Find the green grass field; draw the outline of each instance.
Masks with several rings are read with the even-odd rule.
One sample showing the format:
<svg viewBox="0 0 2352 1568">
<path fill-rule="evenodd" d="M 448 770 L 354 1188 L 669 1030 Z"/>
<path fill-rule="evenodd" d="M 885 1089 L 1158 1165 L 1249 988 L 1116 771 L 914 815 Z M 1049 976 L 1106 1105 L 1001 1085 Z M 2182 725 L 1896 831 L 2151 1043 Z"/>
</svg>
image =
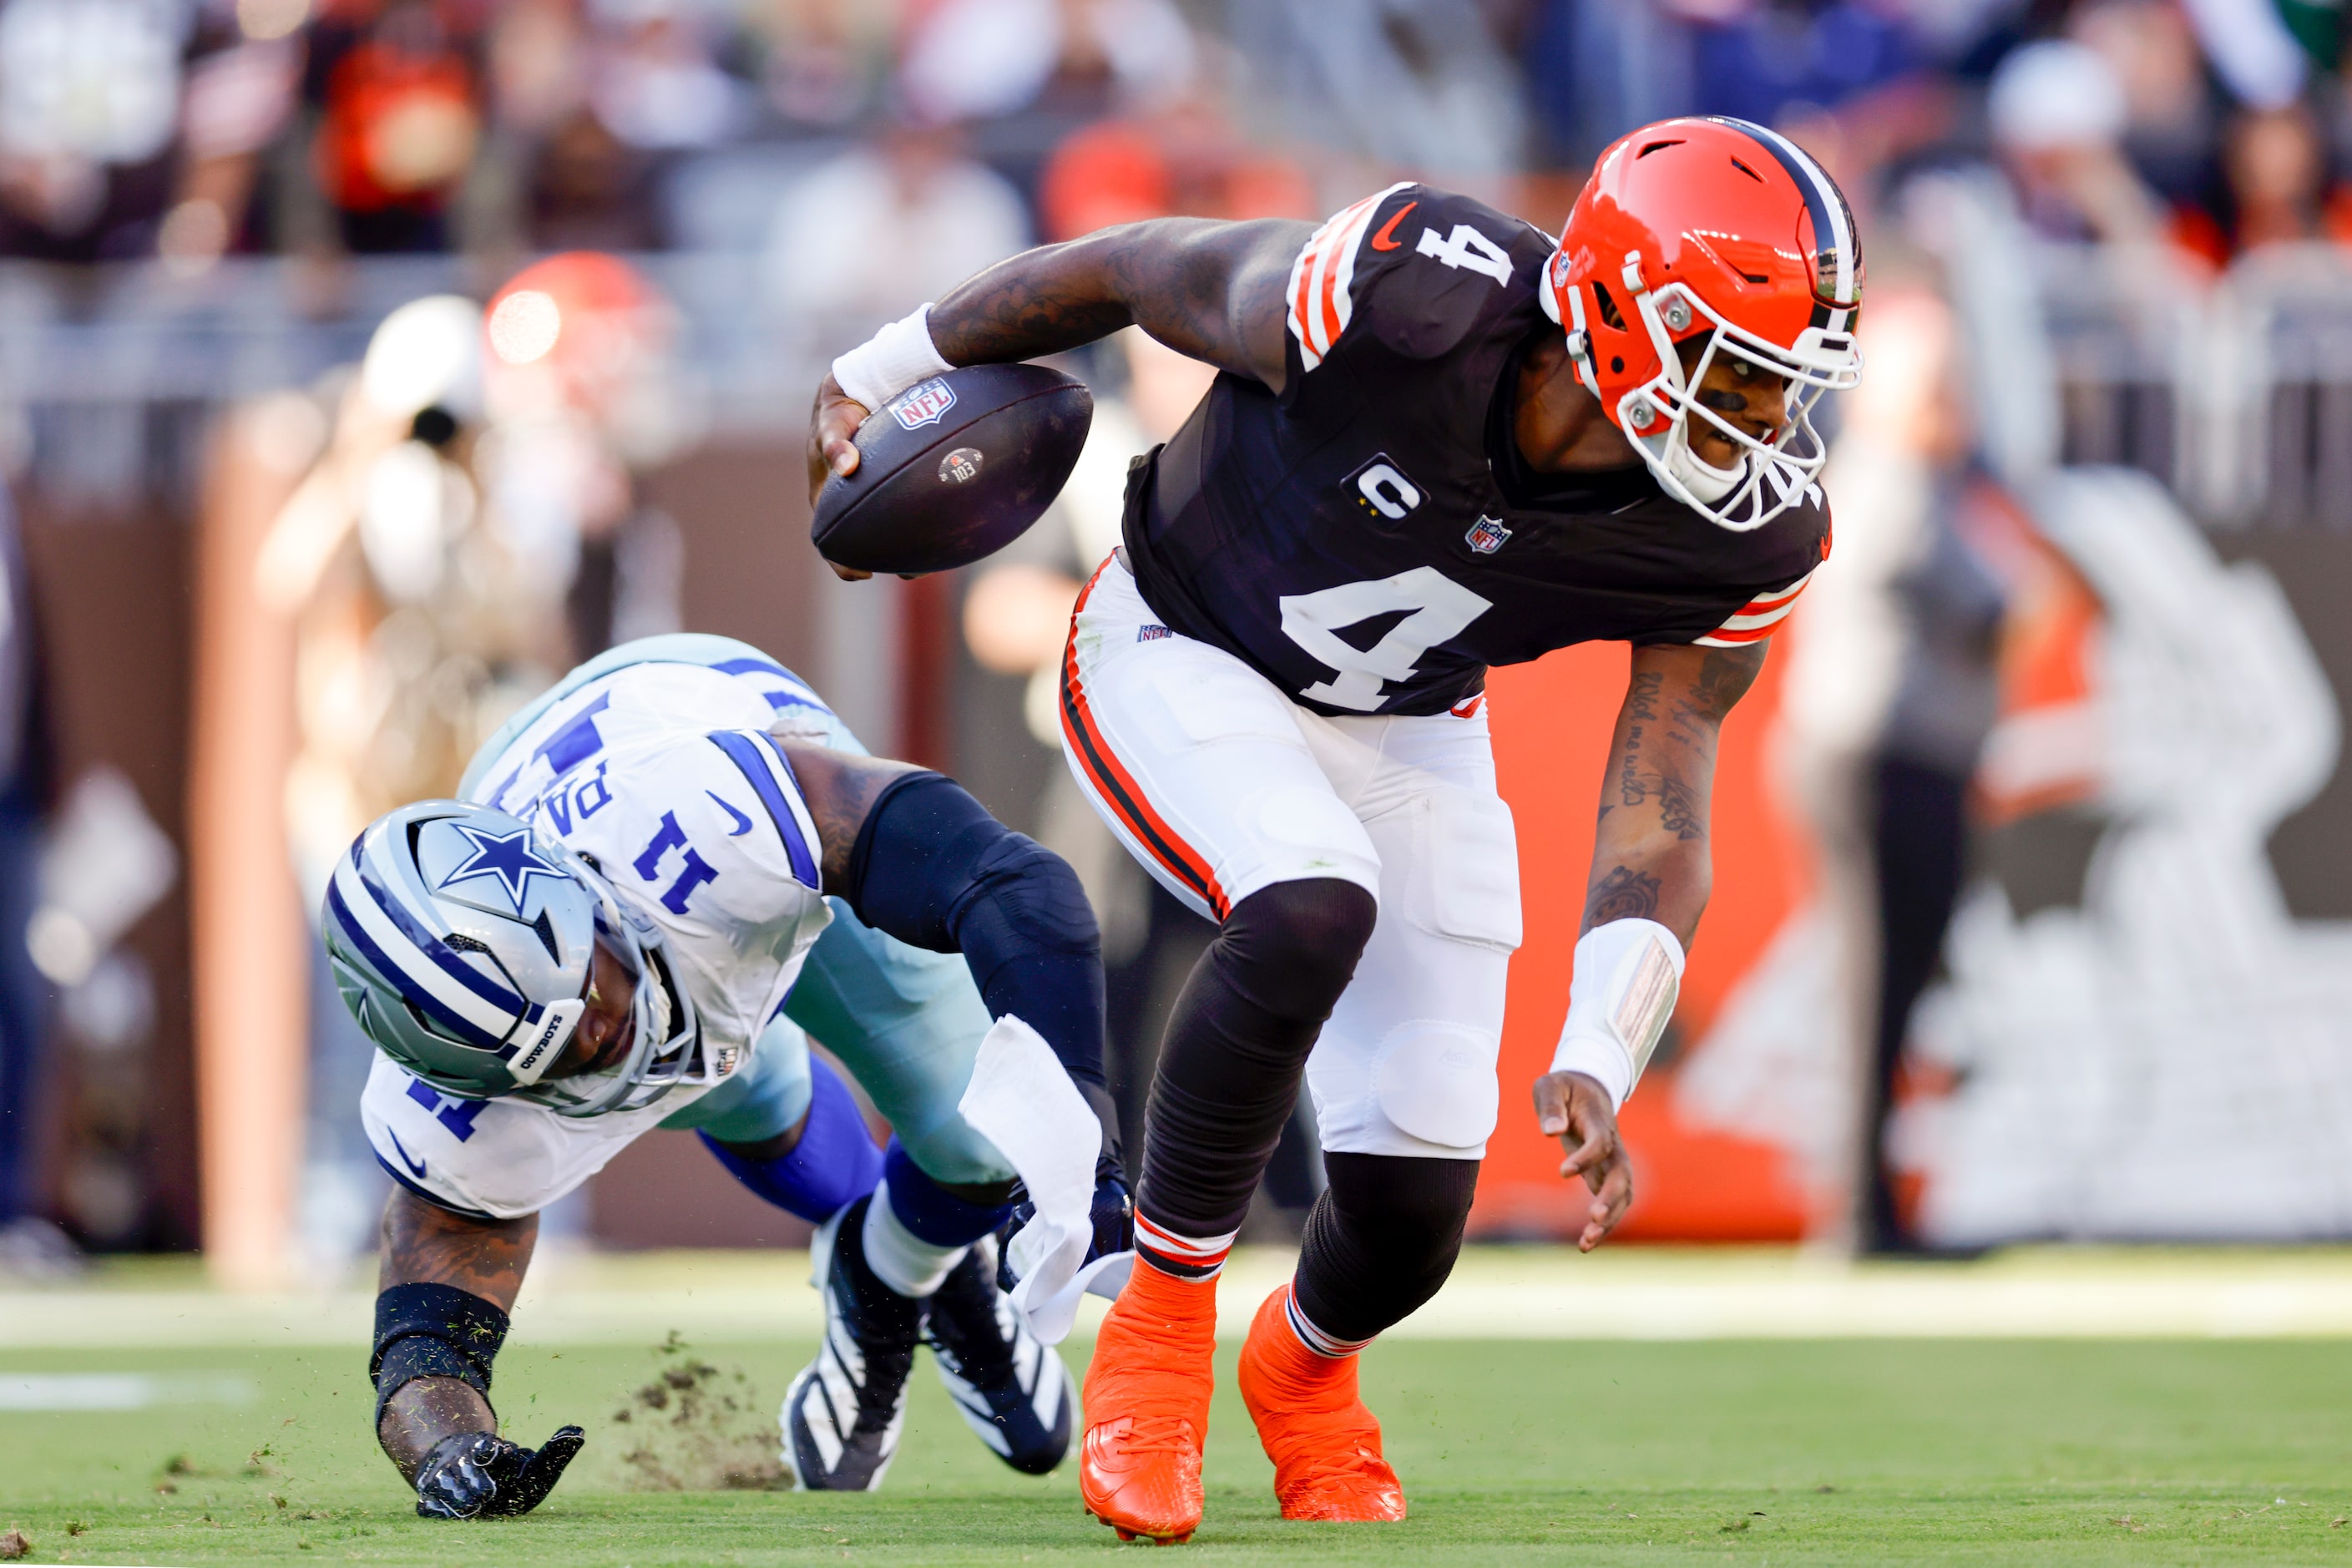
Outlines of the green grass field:
<svg viewBox="0 0 2352 1568">
<path fill-rule="evenodd" d="M 1228 1380 L 1219 1394 L 1208 1457 L 1209 1515 L 1189 1552 L 1223 1563 L 1368 1562 L 2123 1563 L 2352 1560 L 2352 1343 L 2342 1342 L 1395 1342 L 1368 1357 L 1365 1377 L 1413 1510 L 1402 1527 L 1286 1526 L 1274 1512 L 1265 1463 Z M 165 1405 L 121 1414 L 0 1414 L 0 1528 L 24 1531 L 35 1562 L 187 1563 L 256 1560 L 590 1565 L 848 1562 L 1008 1563 L 1095 1557 L 1118 1550 L 1111 1533 L 1080 1515 L 1071 1468 L 1038 1482 L 1004 1472 L 963 1428 L 925 1366 L 898 1465 L 878 1498 L 810 1497 L 759 1490 L 645 1490 L 769 1462 L 772 1411 L 803 1350 L 784 1344 L 694 1347 L 718 1368 L 686 1429 L 631 1393 L 683 1359 L 655 1351 L 518 1343 L 500 1360 L 498 1405 L 518 1437 L 533 1442 L 564 1419 L 588 1426 L 592 1445 L 548 1505 L 524 1521 L 463 1526 L 423 1523 L 366 1437 L 367 1389 L 356 1352 L 168 1350 L 0 1352 L 0 1374 L 132 1372 L 245 1381 L 253 1396 L 237 1405 Z"/>
</svg>

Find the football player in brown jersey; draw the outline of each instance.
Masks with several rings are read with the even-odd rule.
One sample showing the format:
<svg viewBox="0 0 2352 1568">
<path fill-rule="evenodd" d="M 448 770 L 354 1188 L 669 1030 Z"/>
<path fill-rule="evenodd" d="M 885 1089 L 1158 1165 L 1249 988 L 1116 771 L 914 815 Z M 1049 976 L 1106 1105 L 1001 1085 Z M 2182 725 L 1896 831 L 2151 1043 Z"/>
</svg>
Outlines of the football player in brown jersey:
<svg viewBox="0 0 2352 1568">
<path fill-rule="evenodd" d="M 1632 670 L 1606 775 L 1570 1005 L 1553 1068 L 1532 1086 L 1537 1121 L 1589 1190 L 1579 1245 L 1595 1247 L 1625 1213 L 1633 1187 L 1615 1119 L 1668 1017 L 1709 885 L 1708 811 L 1717 734 L 1831 539 L 1811 405 L 1857 381 L 1862 266 L 1851 211 L 1819 163 L 1766 128 L 1695 118 L 1647 126 L 1605 152 L 1558 241 L 1480 203 L 1417 184 L 1392 185 L 1321 225 L 1171 219 L 1128 225 L 1009 258 L 836 361 L 813 411 L 811 482 L 855 468 L 854 431 L 870 409 L 947 367 L 1053 354 L 1131 325 L 1222 372 L 1186 426 L 1134 471 L 1122 544 L 1079 598 L 1063 671 L 1062 723 L 1071 768 L 1114 832 L 1159 879 L 1221 928 L 1177 1002 L 1151 1097 L 1135 1226 L 1140 1261 L 1104 1324 L 1085 1387 L 1084 1502 L 1124 1537 L 1185 1540 L 1202 1517 L 1201 1448 L 1213 1384 L 1214 1280 L 1304 1076 L 1313 1094 L 1329 1182 L 1310 1216 L 1297 1275 L 1257 1310 L 1239 1376 L 1289 1519 L 1400 1520 L 1406 1501 L 1357 1388 L 1356 1353 L 1436 1292 L 1455 1258 L 1498 1100 L 1496 1071 L 1508 957 L 1520 934 L 1513 821 L 1496 794 L 1483 698 L 1484 670 L 1591 638 L 1629 641 Z"/>
</svg>

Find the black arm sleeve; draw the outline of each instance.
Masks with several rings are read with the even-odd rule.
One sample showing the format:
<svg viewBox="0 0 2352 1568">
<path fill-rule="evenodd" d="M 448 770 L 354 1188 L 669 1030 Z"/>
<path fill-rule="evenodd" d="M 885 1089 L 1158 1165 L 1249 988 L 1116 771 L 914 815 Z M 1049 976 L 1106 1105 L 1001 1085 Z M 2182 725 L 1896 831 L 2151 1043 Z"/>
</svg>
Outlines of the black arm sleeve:
<svg viewBox="0 0 2352 1568">
<path fill-rule="evenodd" d="M 468 1384 L 488 1399 L 492 1364 L 509 1326 L 509 1315 L 491 1301 L 457 1287 L 436 1283 L 410 1283 L 385 1288 L 377 1298 L 375 1334 L 368 1371 L 378 1391 L 374 1419 L 380 1426 L 384 1406 L 404 1383 L 422 1377 L 452 1377 Z"/>
<path fill-rule="evenodd" d="M 943 775 L 929 772 L 905 774 L 883 790 L 863 826 L 851 857 L 846 900 L 865 922 L 914 946 L 963 955 L 992 1016 L 1016 1015 L 1045 1039 L 1090 1102 L 1108 1101 L 1103 1090 L 1104 987 L 1098 932 L 1092 910 L 1073 870 L 1056 856 L 998 822 L 965 790 Z"/>
</svg>

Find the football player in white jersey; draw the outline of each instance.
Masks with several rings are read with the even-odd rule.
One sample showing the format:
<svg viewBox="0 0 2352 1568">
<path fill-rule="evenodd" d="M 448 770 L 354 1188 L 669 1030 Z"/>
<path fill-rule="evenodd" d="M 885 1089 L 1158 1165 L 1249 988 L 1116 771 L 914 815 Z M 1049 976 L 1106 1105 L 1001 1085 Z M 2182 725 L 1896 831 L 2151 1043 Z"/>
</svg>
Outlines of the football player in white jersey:
<svg viewBox="0 0 2352 1568">
<path fill-rule="evenodd" d="M 1080 1194 L 1059 1243 L 1070 1265 L 1131 1247 L 1100 1064 L 1102 984 L 1094 919 L 1072 871 L 938 773 L 871 757 L 807 686 L 751 647 L 721 638 L 682 635 L 627 644 L 581 668 L 495 735 L 467 769 L 459 801 L 425 801 L 391 812 L 363 831 L 331 879 L 323 928 L 341 996 L 379 1050 L 362 1103 L 367 1135 L 392 1177 L 372 1364 L 379 1442 L 419 1493 L 419 1514 L 447 1519 L 522 1513 L 544 1498 L 584 1438 L 567 1426 L 534 1451 L 499 1438 L 487 1393 L 542 1211 L 649 1128 L 694 1128 L 734 1176 L 770 1201 L 814 1221 L 827 1317 L 825 1342 L 784 1400 L 784 1458 L 804 1488 L 870 1490 L 894 1457 L 917 1343 L 932 1345 L 943 1381 L 980 1437 L 1016 1469 L 1043 1474 L 1067 1450 L 1074 1399 L 1066 1370 L 1000 1290 L 992 1235 L 1048 1166 Z M 805 1026 L 845 1060 L 896 1131 L 877 1152 L 848 1089 L 808 1051 Z M 1021 1110 L 992 1141 L 965 1113 L 974 1096 Z M 679 1239 L 691 1239 L 690 1200 L 681 1194 Z"/>
</svg>

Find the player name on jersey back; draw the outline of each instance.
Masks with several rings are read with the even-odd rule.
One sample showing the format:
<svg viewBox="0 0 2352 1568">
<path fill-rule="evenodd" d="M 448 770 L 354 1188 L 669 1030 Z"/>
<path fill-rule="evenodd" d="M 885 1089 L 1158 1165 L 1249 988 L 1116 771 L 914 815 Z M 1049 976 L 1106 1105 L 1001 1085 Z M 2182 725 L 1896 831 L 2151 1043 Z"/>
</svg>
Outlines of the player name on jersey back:
<svg viewBox="0 0 2352 1568">
<path fill-rule="evenodd" d="M 816 701 L 794 678 L 762 659 L 758 669 L 660 661 L 626 665 L 566 692 L 490 760 L 473 798 L 509 812 L 588 858 L 635 913 L 659 928 L 665 962 L 695 1003 L 703 1050 L 723 1078 L 740 1072 L 771 1030 L 791 1027 L 777 1014 L 831 913 L 821 894 L 820 839 L 781 745 L 768 731 L 779 715 Z M 526 1100 L 458 1101 L 436 1094 L 380 1053 L 361 1109 L 380 1163 L 400 1183 L 446 1208 L 501 1217 L 535 1212 L 593 1174 L 631 1141 L 707 1090 L 680 1088 L 646 1110 L 575 1120 Z"/>
<path fill-rule="evenodd" d="M 1317 230 L 1294 266 L 1289 296 L 1286 387 L 1278 395 L 1253 378 L 1223 374 L 1184 426 L 1131 476 L 1124 540 L 1145 601 L 1176 631 L 1234 652 L 1307 707 L 1328 715 L 1444 712 L 1483 689 L 1485 671 L 1590 639 L 1737 646 L 1769 636 L 1829 549 L 1829 513 L 1818 490 L 1761 530 L 1733 533 L 1666 497 L 1642 468 L 1575 480 L 1519 474 L 1510 436 L 1510 381 L 1528 346 L 1561 329 L 1546 315 L 1537 285 L 1553 242 L 1530 226 L 1463 196 L 1402 184 L 1347 209 Z"/>
</svg>

